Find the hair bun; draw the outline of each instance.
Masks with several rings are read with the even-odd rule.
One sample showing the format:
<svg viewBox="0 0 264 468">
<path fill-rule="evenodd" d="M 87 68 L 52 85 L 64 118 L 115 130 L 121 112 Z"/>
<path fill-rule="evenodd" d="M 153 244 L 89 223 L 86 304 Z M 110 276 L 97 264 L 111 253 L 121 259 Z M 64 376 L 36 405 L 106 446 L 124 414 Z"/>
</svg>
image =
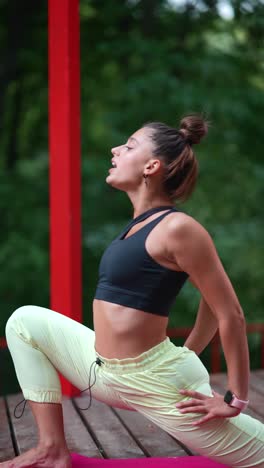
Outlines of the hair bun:
<svg viewBox="0 0 264 468">
<path fill-rule="evenodd" d="M 183 118 L 180 123 L 180 132 L 186 139 L 188 141 L 192 144 L 198 144 L 201 140 L 208 132 L 208 123 L 201 115 L 195 114 L 191 114 Z"/>
</svg>

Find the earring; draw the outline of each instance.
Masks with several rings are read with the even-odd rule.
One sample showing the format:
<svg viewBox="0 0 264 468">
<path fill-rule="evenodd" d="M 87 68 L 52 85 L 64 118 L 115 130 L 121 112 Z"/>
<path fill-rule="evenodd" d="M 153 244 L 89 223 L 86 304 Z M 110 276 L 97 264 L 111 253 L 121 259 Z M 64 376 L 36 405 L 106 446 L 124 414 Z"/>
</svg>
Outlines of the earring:
<svg viewBox="0 0 264 468">
<path fill-rule="evenodd" d="M 144 174 L 143 174 L 145 184 L 147 187 L 148 183 L 147 181 L 148 175 Z"/>
</svg>

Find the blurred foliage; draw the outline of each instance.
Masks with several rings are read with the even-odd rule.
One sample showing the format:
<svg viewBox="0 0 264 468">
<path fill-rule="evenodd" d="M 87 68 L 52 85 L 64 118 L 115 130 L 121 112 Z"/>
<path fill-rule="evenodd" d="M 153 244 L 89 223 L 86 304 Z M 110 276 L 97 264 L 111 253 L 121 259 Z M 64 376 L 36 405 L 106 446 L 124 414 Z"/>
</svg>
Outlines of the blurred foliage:
<svg viewBox="0 0 264 468">
<path fill-rule="evenodd" d="M 99 259 L 106 246 L 132 215 L 131 205 L 125 195 L 110 188 L 105 182 L 111 156 L 110 147 L 121 143 L 147 120 L 160 120 L 177 127 L 181 117 L 188 112 L 203 112 L 212 123 L 207 139 L 196 149 L 201 169 L 197 188 L 191 199 L 180 208 L 202 223 L 212 236 L 220 257 L 236 291 L 248 321 L 263 321 L 263 291 L 263 220 L 264 178 L 262 117 L 264 109 L 263 45 L 264 33 L 264 5 L 262 0 L 230 0 L 229 4 L 233 9 L 233 18 L 226 20 L 219 13 L 220 0 L 185 1 L 178 8 L 171 2 L 163 0 L 80 0 L 81 29 L 82 165 L 83 287 L 84 323 L 92 326 L 92 299 L 96 284 Z M 1 275 L 0 280 L 1 315 L 0 336 L 4 335 L 5 322 L 16 307 L 31 303 L 49 307 L 49 262 L 48 175 L 47 2 L 31 0 L 1 0 L 0 5 L 0 43 L 2 58 L 0 70 L 0 107 L 2 123 L 0 133 L 0 213 L 1 217 L 0 250 Z M 193 325 L 200 294 L 187 284 L 178 298 L 171 315 L 170 324 L 176 326 Z M 258 344 L 256 339 L 250 338 L 252 353 Z"/>
</svg>

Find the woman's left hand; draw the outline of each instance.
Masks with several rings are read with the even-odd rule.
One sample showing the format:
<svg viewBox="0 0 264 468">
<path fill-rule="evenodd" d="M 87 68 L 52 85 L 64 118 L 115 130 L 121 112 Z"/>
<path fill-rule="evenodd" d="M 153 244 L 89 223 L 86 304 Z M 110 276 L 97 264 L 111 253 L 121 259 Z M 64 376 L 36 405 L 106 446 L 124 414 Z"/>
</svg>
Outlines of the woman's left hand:
<svg viewBox="0 0 264 468">
<path fill-rule="evenodd" d="M 175 405 L 181 413 L 205 413 L 205 416 L 192 424 L 195 425 L 200 425 L 212 419 L 217 418 L 229 418 L 237 416 L 240 412 L 240 410 L 236 408 L 230 406 L 224 402 L 224 397 L 216 392 L 212 390 L 213 397 L 194 391 L 188 390 L 180 390 L 181 394 L 192 398 L 188 400 L 183 402 L 178 403 Z"/>
</svg>

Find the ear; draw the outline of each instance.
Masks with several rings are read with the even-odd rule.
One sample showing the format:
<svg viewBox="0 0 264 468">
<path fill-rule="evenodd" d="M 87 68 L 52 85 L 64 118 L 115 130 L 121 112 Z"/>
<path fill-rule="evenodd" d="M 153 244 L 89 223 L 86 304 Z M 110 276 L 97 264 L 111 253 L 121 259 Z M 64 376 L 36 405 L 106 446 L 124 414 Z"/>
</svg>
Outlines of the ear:
<svg viewBox="0 0 264 468">
<path fill-rule="evenodd" d="M 147 175 L 154 175 L 161 171 L 162 165 L 162 161 L 159 159 L 152 159 L 148 161 L 148 162 L 145 166 L 145 168 L 144 173 Z"/>
</svg>

